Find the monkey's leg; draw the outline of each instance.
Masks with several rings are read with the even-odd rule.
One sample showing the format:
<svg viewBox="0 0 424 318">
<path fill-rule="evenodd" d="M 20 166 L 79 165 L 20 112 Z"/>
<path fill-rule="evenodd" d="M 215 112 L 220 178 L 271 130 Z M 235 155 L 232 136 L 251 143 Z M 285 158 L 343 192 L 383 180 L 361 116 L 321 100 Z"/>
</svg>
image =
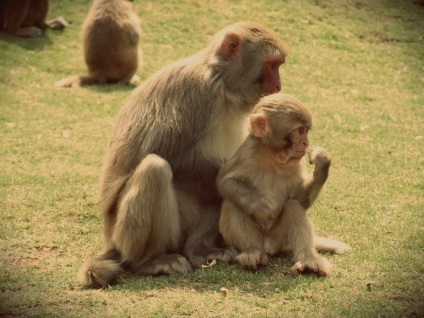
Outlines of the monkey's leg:
<svg viewBox="0 0 424 318">
<path fill-rule="evenodd" d="M 212 260 L 222 261 L 228 263 L 234 260 L 235 256 L 239 253 L 233 248 L 222 248 L 216 247 L 216 243 L 218 235 L 219 209 L 219 205 L 212 205 L 207 207 L 203 207 L 200 212 L 200 217 L 187 241 L 184 247 L 184 252 L 188 257 L 194 268 L 198 268 Z"/>
<path fill-rule="evenodd" d="M 315 248 L 314 237 L 314 230 L 313 225 L 307 216 L 306 211 L 302 205 L 297 200 L 289 200 L 284 207 L 281 223 L 279 225 L 280 231 L 284 233 L 282 245 L 290 245 L 294 254 L 294 260 L 295 264 L 290 269 L 291 274 L 296 275 L 306 270 L 310 270 L 324 276 L 331 274 L 331 263 L 323 257 L 319 256 Z"/>
<path fill-rule="evenodd" d="M 36 37 L 42 35 L 41 29 L 45 27 L 45 23 L 44 22 L 48 12 L 48 0 L 33 0 L 29 1 L 15 1 L 19 6 L 19 2 L 21 6 L 26 5 L 27 7 L 21 10 L 18 10 L 17 14 L 22 13 L 22 18 L 18 24 L 19 28 L 18 27 L 14 33 L 15 35 L 23 37 Z"/>
<path fill-rule="evenodd" d="M 31 0 L 30 5 L 28 9 L 28 13 L 26 19 L 22 22 L 22 26 L 34 25 L 36 27 L 42 29 L 46 27 L 45 20 L 47 16 L 49 9 L 49 0 Z"/>
<path fill-rule="evenodd" d="M 220 223 L 220 230 L 226 242 L 231 246 L 235 246 L 241 253 L 235 257 L 236 261 L 239 262 L 242 267 L 252 270 L 256 270 L 259 265 L 266 265 L 268 261 L 268 258 L 264 250 L 264 241 L 262 233 L 259 228 L 259 224 L 254 221 L 252 217 L 234 207 L 231 203 L 224 202 L 222 207 Z"/>
<path fill-rule="evenodd" d="M 26 16 L 30 5 L 30 0 L 17 1 L 11 0 L 3 0 L 0 6 L 0 17 L 3 16 L 3 22 L 2 20 L 3 25 L 0 25 L 6 32 L 13 33 L 20 27 Z"/>
<path fill-rule="evenodd" d="M 320 251 L 329 252 L 337 254 L 341 254 L 350 250 L 352 250 L 350 246 L 340 241 L 321 237 L 316 236 L 318 237 L 315 237 L 315 247 Z"/>
<path fill-rule="evenodd" d="M 21 27 L 16 30 L 14 34 L 17 36 L 24 37 L 34 37 L 41 36 L 42 34 L 42 30 L 37 27 L 33 26 L 30 26 L 26 27 Z"/>
<path fill-rule="evenodd" d="M 139 274 L 153 275 L 177 273 L 185 273 L 192 270 L 190 264 L 183 256 L 176 254 L 166 254 L 168 250 L 177 250 L 181 232 L 177 204 L 174 189 L 172 183 L 172 172 L 167 161 L 156 155 L 148 155 L 136 168 L 122 191 L 121 201 L 119 202 L 116 223 L 113 231 L 112 240 L 116 247 L 122 253 L 122 260 L 127 263 Z"/>
</svg>

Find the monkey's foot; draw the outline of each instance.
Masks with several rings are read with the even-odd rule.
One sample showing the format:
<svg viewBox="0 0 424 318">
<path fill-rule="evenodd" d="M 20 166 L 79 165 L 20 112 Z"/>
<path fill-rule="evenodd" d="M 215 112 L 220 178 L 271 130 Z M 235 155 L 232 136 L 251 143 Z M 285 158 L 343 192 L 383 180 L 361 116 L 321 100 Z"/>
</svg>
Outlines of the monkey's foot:
<svg viewBox="0 0 424 318">
<path fill-rule="evenodd" d="M 136 74 L 130 79 L 129 84 L 134 85 L 136 86 L 140 84 L 141 80 L 141 78 Z"/>
<path fill-rule="evenodd" d="M 188 261 L 184 256 L 177 254 L 171 254 L 167 255 L 160 255 L 153 259 L 141 265 L 140 268 L 136 269 L 136 273 L 143 275 L 168 275 L 178 273 L 188 273 L 192 271 L 192 267 Z"/>
<path fill-rule="evenodd" d="M 42 35 L 42 30 L 34 26 L 30 26 L 28 27 L 19 28 L 15 33 L 15 35 L 22 37 L 37 37 Z"/>
<path fill-rule="evenodd" d="M 318 274 L 322 276 L 329 276 L 331 273 L 332 266 L 330 262 L 326 259 L 322 257 L 318 256 L 311 256 L 297 262 L 291 267 L 290 272 L 293 276 L 306 272 L 311 271 Z"/>
<path fill-rule="evenodd" d="M 65 19 L 65 18 L 61 16 L 56 18 L 46 21 L 46 25 L 50 28 L 54 30 L 62 30 L 69 26 L 69 24 Z"/>
<path fill-rule="evenodd" d="M 227 263 L 229 263 L 235 260 L 238 253 L 238 251 L 234 248 L 209 248 L 203 256 L 198 255 L 194 255 L 189 257 L 190 262 L 194 268 L 199 268 L 203 265 L 205 265 L 210 261 L 214 260 L 221 261 Z"/>
<path fill-rule="evenodd" d="M 240 265 L 246 269 L 252 270 L 256 270 L 259 265 L 266 265 L 268 262 L 268 256 L 262 251 L 258 249 L 249 249 L 251 250 L 244 251 L 239 254 L 236 258 L 236 259 L 240 264 Z"/>
</svg>

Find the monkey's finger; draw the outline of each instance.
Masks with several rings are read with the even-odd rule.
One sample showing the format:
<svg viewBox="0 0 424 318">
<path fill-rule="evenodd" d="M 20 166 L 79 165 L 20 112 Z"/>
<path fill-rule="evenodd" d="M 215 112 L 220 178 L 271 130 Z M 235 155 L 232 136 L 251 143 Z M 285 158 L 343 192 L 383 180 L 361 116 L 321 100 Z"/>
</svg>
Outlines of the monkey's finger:
<svg viewBox="0 0 424 318">
<path fill-rule="evenodd" d="M 313 148 L 309 146 L 305 149 L 306 154 L 309 156 L 311 156 Z"/>
<path fill-rule="evenodd" d="M 308 146 L 305 151 L 309 158 L 309 163 L 312 164 L 314 163 L 314 158 L 312 158 L 312 156 L 313 148 L 309 146 Z"/>
</svg>

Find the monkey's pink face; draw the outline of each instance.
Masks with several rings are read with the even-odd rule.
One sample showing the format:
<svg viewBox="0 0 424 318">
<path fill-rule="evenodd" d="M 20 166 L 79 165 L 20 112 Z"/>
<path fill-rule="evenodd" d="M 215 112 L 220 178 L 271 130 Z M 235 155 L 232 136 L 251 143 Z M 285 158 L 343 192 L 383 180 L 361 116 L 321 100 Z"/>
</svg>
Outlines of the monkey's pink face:
<svg viewBox="0 0 424 318">
<path fill-rule="evenodd" d="M 283 149 L 280 149 L 274 153 L 274 159 L 276 163 L 282 165 L 286 166 L 291 163 L 297 162 L 299 160 L 304 156 L 309 145 L 307 137 L 309 128 L 305 126 L 301 126 L 294 129 L 290 131 L 290 138 L 291 144 L 287 147 Z"/>
<path fill-rule="evenodd" d="M 279 70 L 280 65 L 284 63 L 284 58 L 274 58 L 267 60 L 264 64 L 264 75 L 261 81 L 261 91 L 263 95 L 267 95 L 279 92 L 281 89 L 281 83 L 280 79 Z"/>
<path fill-rule="evenodd" d="M 292 156 L 299 159 L 303 157 L 307 148 L 308 148 L 309 144 L 307 136 L 309 131 L 309 128 L 305 126 L 301 126 L 292 130 L 290 134 L 291 144 L 291 148 L 294 152 Z"/>
</svg>

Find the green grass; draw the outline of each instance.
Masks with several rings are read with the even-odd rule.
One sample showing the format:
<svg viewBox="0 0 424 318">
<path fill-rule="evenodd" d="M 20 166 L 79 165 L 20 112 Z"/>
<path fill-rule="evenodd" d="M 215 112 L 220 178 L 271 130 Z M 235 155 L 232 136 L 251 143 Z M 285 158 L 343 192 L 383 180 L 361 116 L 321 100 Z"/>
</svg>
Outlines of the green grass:
<svg viewBox="0 0 424 318">
<path fill-rule="evenodd" d="M 104 290 L 85 290 L 78 284 L 76 274 L 83 260 L 99 250 L 102 244 L 102 227 L 97 204 L 98 179 L 107 140 L 117 113 L 133 88 L 121 86 L 57 89 L 54 82 L 68 76 L 85 73 L 80 37 L 81 25 L 89 6 L 89 0 L 70 1 L 51 1 L 50 18 L 62 15 L 73 24 L 63 32 L 47 31 L 44 37 L 36 39 L 22 39 L 0 34 L 0 185 L 0 316 L 49 317 L 389 317 L 420 317 L 424 315 L 424 155 L 424 7 L 412 0 L 340 1 L 336 0 L 270 1 L 135 1 L 144 32 L 140 45 L 143 52 L 143 67 L 137 72 L 143 81 L 156 70 L 175 59 L 187 56 L 204 47 L 212 35 L 225 25 L 240 20 L 253 20 L 266 24 L 279 33 L 290 46 L 290 55 L 281 70 L 284 91 L 296 96 L 312 109 L 316 124 L 311 134 L 311 144 L 326 147 L 334 155 L 329 184 L 310 213 L 319 234 L 345 241 L 353 246 L 353 252 L 342 256 L 327 255 L 336 268 L 330 278 L 320 278 L 312 275 L 293 278 L 287 275 L 291 263 L 289 257 L 273 259 L 267 267 L 255 273 L 245 272 L 235 265 L 221 264 L 189 274 L 166 277 L 138 277 L 128 274 L 122 276 L 122 283 Z M 219 291 L 222 286 L 229 290 L 227 298 Z"/>
</svg>

